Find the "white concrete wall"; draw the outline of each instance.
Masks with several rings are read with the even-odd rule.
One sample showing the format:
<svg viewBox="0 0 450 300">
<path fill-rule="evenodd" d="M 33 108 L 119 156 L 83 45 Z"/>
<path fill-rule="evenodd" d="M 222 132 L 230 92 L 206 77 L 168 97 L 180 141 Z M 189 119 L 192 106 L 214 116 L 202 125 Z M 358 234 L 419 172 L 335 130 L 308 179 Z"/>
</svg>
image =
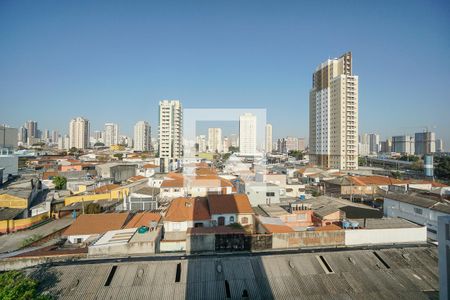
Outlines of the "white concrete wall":
<svg viewBox="0 0 450 300">
<path fill-rule="evenodd" d="M 425 225 L 424 227 L 406 228 L 373 229 L 363 229 L 345 230 L 345 245 L 348 246 L 358 245 L 379 244 L 386 244 L 409 243 L 425 243 L 427 240 L 427 231 Z"/>
<path fill-rule="evenodd" d="M 186 249 L 186 241 L 160 241 L 160 252 L 168 252 L 181 251 L 185 251 Z"/>
<path fill-rule="evenodd" d="M 219 217 L 224 217 L 225 219 L 225 225 L 228 225 L 232 223 L 236 223 L 238 222 L 237 215 L 235 214 L 215 214 L 211 216 L 211 217 L 214 223 L 215 222 L 216 226 L 218 226 L 218 221 Z M 232 222 L 230 222 L 230 217 L 233 217 L 234 219 L 234 221 Z"/>
<path fill-rule="evenodd" d="M 186 232 L 188 228 L 193 228 L 196 222 L 197 223 L 202 223 L 204 228 L 205 227 L 210 227 L 210 221 L 208 220 L 205 220 L 201 221 L 190 221 L 178 222 L 164 221 L 164 228 L 165 232 Z"/>
<path fill-rule="evenodd" d="M 88 238 L 92 236 L 90 235 L 71 235 L 73 236 L 68 236 L 68 238 L 69 242 L 73 244 L 77 243 L 77 241 L 76 240 L 80 238 L 82 239 L 82 243 L 83 242 L 88 239 Z"/>
</svg>

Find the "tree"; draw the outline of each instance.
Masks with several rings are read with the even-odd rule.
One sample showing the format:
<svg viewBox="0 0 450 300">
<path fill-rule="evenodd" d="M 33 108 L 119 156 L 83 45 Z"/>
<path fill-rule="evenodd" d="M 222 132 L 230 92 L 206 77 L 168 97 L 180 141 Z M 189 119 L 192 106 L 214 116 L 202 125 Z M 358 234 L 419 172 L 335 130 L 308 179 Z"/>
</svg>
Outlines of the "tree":
<svg viewBox="0 0 450 300">
<path fill-rule="evenodd" d="M 112 156 L 116 157 L 118 160 L 122 160 L 123 158 L 123 154 L 121 153 L 117 153 Z"/>
<path fill-rule="evenodd" d="M 232 153 L 239 152 L 239 147 L 230 146 L 228 150 L 228 151 Z"/>
<path fill-rule="evenodd" d="M 60 190 L 64 188 L 67 182 L 67 179 L 65 177 L 61 176 L 55 176 L 52 181 L 55 186 L 56 191 L 57 190 Z"/>
<path fill-rule="evenodd" d="M 40 295 L 37 290 L 39 282 L 26 276 L 22 273 L 18 271 L 10 271 L 0 274 L 0 299 L 7 300 L 21 300 L 36 299 L 38 300 L 51 299 L 51 297 L 47 295 Z"/>
<path fill-rule="evenodd" d="M 405 154 L 406 155 L 402 155 L 399 159 L 399 160 L 406 161 L 416 162 L 419 161 L 420 158 L 418 156 Z"/>
<path fill-rule="evenodd" d="M 436 177 L 442 180 L 450 181 L 450 157 L 446 157 L 442 156 L 444 157 L 435 157 L 434 160 L 436 166 L 435 168 L 435 172 L 434 172 Z"/>
<path fill-rule="evenodd" d="M 89 214 L 97 214 L 101 212 L 101 208 L 99 204 L 97 203 L 91 203 L 87 205 L 86 209 L 86 213 Z"/>
<path fill-rule="evenodd" d="M 298 150 L 291 150 L 290 152 L 289 150 L 288 156 L 294 157 L 297 160 L 302 160 L 304 155 L 302 151 Z"/>
<path fill-rule="evenodd" d="M 394 171 L 392 172 L 391 173 L 392 177 L 396 179 L 402 179 L 402 174 L 398 171 Z"/>
</svg>

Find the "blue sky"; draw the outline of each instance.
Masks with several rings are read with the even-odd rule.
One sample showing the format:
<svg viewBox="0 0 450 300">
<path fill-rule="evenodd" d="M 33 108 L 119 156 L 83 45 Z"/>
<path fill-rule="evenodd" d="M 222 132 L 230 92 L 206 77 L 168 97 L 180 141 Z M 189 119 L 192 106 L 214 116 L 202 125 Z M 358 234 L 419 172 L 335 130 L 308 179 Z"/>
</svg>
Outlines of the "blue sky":
<svg viewBox="0 0 450 300">
<path fill-rule="evenodd" d="M 131 134 L 133 124 L 140 119 L 150 121 L 156 133 L 158 101 L 162 99 L 180 99 L 185 108 L 267 108 L 267 119 L 273 124 L 274 136 L 308 136 L 308 98 L 312 73 L 318 64 L 330 57 L 336 57 L 349 50 L 353 52 L 355 74 L 360 75 L 360 132 L 377 132 L 384 136 L 419 131 L 427 124 L 450 146 L 450 1 L 182 1 L 16 1 L 2 0 L 0 4 L 0 122 L 19 126 L 28 119 L 38 120 L 40 128 L 67 130 L 69 119 L 80 115 L 91 119 L 93 129 L 100 129 L 105 122 L 118 122 L 124 134 Z"/>
</svg>

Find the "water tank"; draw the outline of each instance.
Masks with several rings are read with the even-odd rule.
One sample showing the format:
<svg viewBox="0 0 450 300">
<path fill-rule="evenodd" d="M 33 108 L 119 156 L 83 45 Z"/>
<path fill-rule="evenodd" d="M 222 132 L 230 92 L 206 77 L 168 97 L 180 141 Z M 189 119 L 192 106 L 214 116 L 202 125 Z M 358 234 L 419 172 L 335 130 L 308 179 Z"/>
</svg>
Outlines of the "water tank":
<svg viewBox="0 0 450 300">
<path fill-rule="evenodd" d="M 346 220 L 343 220 L 342 223 L 342 225 L 344 229 L 348 229 L 350 226 L 350 222 Z"/>
<path fill-rule="evenodd" d="M 305 200 L 305 195 L 300 195 L 299 199 L 301 200 Z"/>
<path fill-rule="evenodd" d="M 352 228 L 356 228 L 359 227 L 359 222 L 355 221 L 351 221 L 350 224 L 350 225 Z"/>
<path fill-rule="evenodd" d="M 428 177 L 432 178 L 434 175 L 433 158 L 433 156 L 429 154 L 428 154 L 424 156 L 424 168 L 425 176 Z"/>
</svg>

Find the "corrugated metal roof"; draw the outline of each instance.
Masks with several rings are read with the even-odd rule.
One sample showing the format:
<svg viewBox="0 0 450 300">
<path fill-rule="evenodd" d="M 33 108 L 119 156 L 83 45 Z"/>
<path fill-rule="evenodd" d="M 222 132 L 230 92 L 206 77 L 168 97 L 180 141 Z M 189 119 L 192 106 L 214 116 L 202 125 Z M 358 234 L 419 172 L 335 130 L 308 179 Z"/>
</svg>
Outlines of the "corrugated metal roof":
<svg viewBox="0 0 450 300">
<path fill-rule="evenodd" d="M 245 291 L 251 299 L 428 299 L 424 292 L 431 293 L 438 291 L 438 268 L 436 248 L 423 247 L 399 249 L 369 250 L 361 250 L 260 256 L 256 255 L 249 256 L 201 257 L 184 260 L 166 260 L 69 265 L 49 267 L 48 272 L 53 272 L 57 278 L 51 291 L 59 294 L 59 298 L 66 299 L 225 299 L 228 292 L 231 299 L 241 299 Z M 114 264 L 117 268 L 109 286 L 104 286 Z M 327 273 L 320 259 L 325 261 L 332 271 Z M 176 269 L 181 270 L 178 277 Z"/>
</svg>

